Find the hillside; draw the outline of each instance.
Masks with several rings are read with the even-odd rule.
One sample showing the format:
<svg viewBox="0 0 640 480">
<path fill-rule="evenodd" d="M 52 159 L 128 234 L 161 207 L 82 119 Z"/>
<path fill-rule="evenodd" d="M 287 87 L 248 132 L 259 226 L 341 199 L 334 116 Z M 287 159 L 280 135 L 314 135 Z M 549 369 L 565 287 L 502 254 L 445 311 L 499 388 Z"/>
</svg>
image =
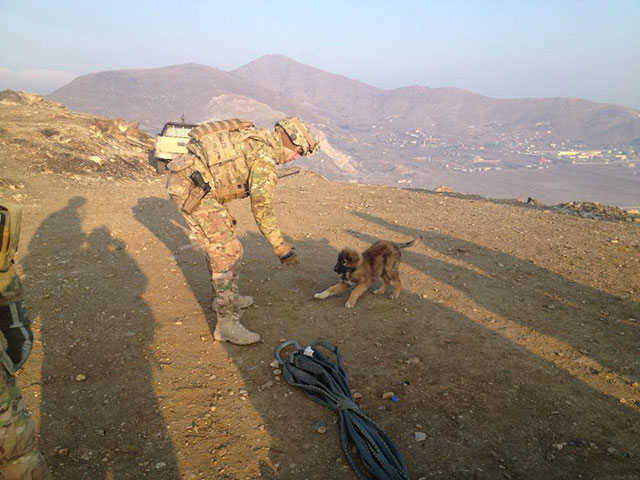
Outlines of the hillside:
<svg viewBox="0 0 640 480">
<path fill-rule="evenodd" d="M 553 98 L 504 100 L 494 99 L 456 88 L 407 87 L 390 90 L 382 90 L 348 78 L 313 68 L 281 55 L 268 55 L 260 58 L 231 72 L 249 82 L 290 96 L 297 101 L 311 104 L 322 110 L 336 122 L 367 126 L 379 124 L 399 130 L 413 131 L 417 128 L 433 135 L 465 142 L 481 138 L 483 142 L 494 141 L 504 135 L 530 137 L 543 132 L 545 142 L 569 142 L 579 140 L 595 145 L 629 142 L 640 136 L 640 123 L 639 112 L 632 109 L 614 105 L 599 104 L 575 98 Z"/>
<path fill-rule="evenodd" d="M 257 300 L 244 314 L 243 322 L 263 335 L 264 343 L 249 347 L 224 346 L 212 340 L 211 288 L 203 253 L 190 241 L 188 228 L 165 193 L 164 178 L 155 176 L 130 142 L 138 134 L 96 133 L 96 121 L 120 126 L 118 121 L 74 112 L 32 96 L 6 94 L 12 99 L 0 101 L 0 200 L 24 205 L 23 233 L 17 263 L 24 282 L 35 334 L 34 351 L 18 380 L 37 425 L 41 447 L 55 477 L 67 480 L 102 479 L 356 479 L 340 450 L 337 417 L 285 383 L 271 366 L 275 345 L 288 338 L 306 344 L 321 336 L 338 344 L 362 409 L 398 443 L 414 479 L 585 478 L 634 479 L 640 467 L 640 364 L 638 353 L 640 298 L 640 230 L 635 223 L 583 218 L 533 204 L 499 202 L 453 194 L 334 182 L 308 171 L 279 181 L 275 208 L 283 231 L 294 245 L 302 263 L 294 269 L 281 266 L 256 228 L 246 200 L 230 203 L 245 250 L 240 289 Z M 347 244 L 362 250 L 377 238 L 404 241 L 422 235 L 422 244 L 403 252 L 403 289 L 397 301 L 367 293 L 353 309 L 344 308 L 344 296 L 318 301 L 312 296 L 337 280 L 332 270 L 338 251 Z M 86 155 L 99 154 L 105 163 L 86 162 Z M 48 128 L 57 130 L 56 142 L 45 140 Z M 397 403 L 382 397 L 391 390 L 400 398 Z"/>
<path fill-rule="evenodd" d="M 154 140 L 139 128 L 136 122 L 120 119 L 113 119 L 71 111 L 60 103 L 43 100 L 41 95 L 5 90 L 0 93 L 0 145 L 2 152 L 2 174 L 4 178 L 28 174 L 62 174 L 75 177 L 98 173 L 109 180 L 116 178 L 126 178 L 139 179 L 146 176 L 152 169 L 151 156 Z"/>
<path fill-rule="evenodd" d="M 444 183 L 460 191 L 498 198 L 535 196 L 548 204 L 576 200 L 614 204 L 626 208 L 640 208 L 640 182 L 638 148 L 640 140 L 640 111 L 621 106 L 595 103 L 576 98 L 495 99 L 457 88 L 434 88 L 416 86 L 385 90 L 306 65 L 281 55 L 266 55 L 230 72 L 193 64 L 160 68 L 101 72 L 80 77 L 47 97 L 82 111 L 137 120 L 148 132 L 157 132 L 166 121 L 184 118 L 188 122 L 196 123 L 210 119 L 236 117 L 253 119 L 258 126 L 267 127 L 285 115 L 299 115 L 312 124 L 331 145 L 314 161 L 303 161 L 304 166 L 329 178 L 390 185 L 407 184 L 419 188 L 433 188 Z"/>
<path fill-rule="evenodd" d="M 377 102 L 377 98 L 385 91 L 343 76 L 329 73 L 313 67 L 308 66 L 281 55 L 267 55 L 230 72 L 250 83 L 281 93 L 301 104 L 311 105 L 322 110 L 336 122 L 348 123 L 354 119 L 360 120 L 370 117 L 368 109 Z"/>
<path fill-rule="evenodd" d="M 192 64 L 186 64 L 162 68 L 107 71 L 82 76 L 49 95 L 49 99 L 61 102 L 73 109 L 112 117 L 119 116 L 136 120 L 149 131 L 158 132 L 167 121 L 179 121 L 182 115 L 188 123 L 197 123 L 210 118 L 217 118 L 218 114 L 227 115 L 227 110 L 219 110 L 218 101 L 226 96 L 245 101 L 241 108 L 249 114 L 254 107 L 295 111 L 296 105 L 280 94 L 246 82 L 226 72 L 207 66 Z M 280 118 L 278 111 L 266 117 Z M 299 114 L 309 113 L 304 111 Z"/>
</svg>

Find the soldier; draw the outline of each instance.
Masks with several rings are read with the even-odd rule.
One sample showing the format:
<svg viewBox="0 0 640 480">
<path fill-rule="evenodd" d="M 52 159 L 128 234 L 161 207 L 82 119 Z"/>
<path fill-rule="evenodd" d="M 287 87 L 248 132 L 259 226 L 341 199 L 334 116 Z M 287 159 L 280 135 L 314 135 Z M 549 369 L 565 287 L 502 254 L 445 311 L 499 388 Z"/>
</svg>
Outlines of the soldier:
<svg viewBox="0 0 640 480">
<path fill-rule="evenodd" d="M 15 372 L 23 366 L 30 354 L 33 337 L 27 311 L 21 298 L 22 290 L 20 281 L 13 268 L 13 259 L 17 249 L 20 230 L 21 212 L 18 207 L 0 206 L 0 328 L 6 340 L 7 348 L 2 350 L 0 370 L 0 480 L 50 479 L 49 471 L 43 458 L 35 443 L 34 424 L 28 412 L 14 376 Z"/>
<path fill-rule="evenodd" d="M 225 205 L 231 200 L 249 196 L 253 215 L 260 231 L 270 243 L 275 254 L 283 264 L 293 266 L 299 263 L 292 245 L 284 241 L 276 221 L 272 205 L 277 178 L 276 165 L 291 162 L 300 155 L 312 154 L 319 146 L 307 127 L 298 117 L 290 117 L 276 123 L 273 131 L 258 129 L 250 122 L 236 120 L 209 122 L 199 126 L 190 132 L 191 139 L 187 146 L 189 153 L 179 156 L 167 165 L 170 173 L 167 185 L 169 195 L 178 206 L 190 227 L 205 249 L 214 291 L 213 308 L 216 312 L 217 322 L 214 334 L 215 339 L 241 345 L 256 343 L 260 340 L 260 335 L 247 329 L 240 323 L 241 309 L 254 303 L 252 297 L 238 295 L 238 274 L 244 248 L 235 236 L 236 222 Z"/>
</svg>

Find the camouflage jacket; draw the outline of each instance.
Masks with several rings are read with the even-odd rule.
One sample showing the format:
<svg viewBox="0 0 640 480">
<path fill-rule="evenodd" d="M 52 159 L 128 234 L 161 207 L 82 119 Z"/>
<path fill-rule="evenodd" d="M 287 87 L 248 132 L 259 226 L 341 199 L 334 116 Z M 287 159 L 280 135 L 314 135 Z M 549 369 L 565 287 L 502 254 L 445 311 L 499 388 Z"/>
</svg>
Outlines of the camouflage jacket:
<svg viewBox="0 0 640 480">
<path fill-rule="evenodd" d="M 194 167 L 199 170 L 210 184 L 213 177 L 218 177 L 211 170 L 221 168 L 236 168 L 231 175 L 238 185 L 242 185 L 243 191 L 240 195 L 227 194 L 221 191 L 216 192 L 219 202 L 224 203 L 234 198 L 249 196 L 253 215 L 259 229 L 274 248 L 283 243 L 283 238 L 277 223 L 273 207 L 274 196 L 277 179 L 277 173 L 276 166 L 283 161 L 282 154 L 282 141 L 279 134 L 269 130 L 250 127 L 230 132 L 230 139 L 236 151 L 245 157 L 240 168 L 232 163 L 207 167 L 203 161 L 196 161 Z M 189 148 L 197 157 L 202 159 L 197 150 Z"/>
</svg>

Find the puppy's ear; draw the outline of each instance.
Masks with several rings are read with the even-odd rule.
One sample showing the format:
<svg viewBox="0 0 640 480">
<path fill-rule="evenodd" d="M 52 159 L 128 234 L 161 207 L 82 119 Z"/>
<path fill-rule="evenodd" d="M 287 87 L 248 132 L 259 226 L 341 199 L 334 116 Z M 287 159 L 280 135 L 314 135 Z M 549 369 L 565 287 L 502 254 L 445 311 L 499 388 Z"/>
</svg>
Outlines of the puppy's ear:
<svg viewBox="0 0 640 480">
<path fill-rule="evenodd" d="M 344 258 L 352 267 L 353 267 L 357 266 L 360 260 L 360 255 L 356 251 L 348 249 L 343 250 Z"/>
</svg>

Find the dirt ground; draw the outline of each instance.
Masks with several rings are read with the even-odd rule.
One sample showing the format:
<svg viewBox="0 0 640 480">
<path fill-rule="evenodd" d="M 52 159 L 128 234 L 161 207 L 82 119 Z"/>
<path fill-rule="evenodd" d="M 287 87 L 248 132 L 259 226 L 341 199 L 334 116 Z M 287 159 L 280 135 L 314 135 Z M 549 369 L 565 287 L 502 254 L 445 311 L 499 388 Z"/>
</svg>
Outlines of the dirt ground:
<svg viewBox="0 0 640 480">
<path fill-rule="evenodd" d="M 640 479 L 640 225 L 579 218 L 542 209 L 425 192 L 329 182 L 308 172 L 279 181 L 276 210 L 283 230 L 295 246 L 302 264 L 294 268 L 281 266 L 254 225 L 246 199 L 231 204 L 245 249 L 241 288 L 256 299 L 242 320 L 263 336 L 265 342 L 248 348 L 218 343 L 211 338 L 215 317 L 210 308 L 212 294 L 203 253 L 193 246 L 181 217 L 165 195 L 162 177 L 139 180 L 76 178 L 12 170 L 12 189 L 3 187 L 0 198 L 25 205 L 23 233 L 18 260 L 37 337 L 33 354 L 18 380 L 38 427 L 40 445 L 56 479 L 356 479 L 341 451 L 335 414 L 313 402 L 272 373 L 273 350 L 281 340 L 295 339 L 304 344 L 323 337 L 338 344 L 362 408 L 399 444 L 414 479 Z M 338 250 L 346 244 L 362 249 L 377 238 L 403 241 L 422 235 L 423 243 L 404 252 L 401 273 L 405 285 L 398 301 L 366 293 L 354 309 L 344 308 L 345 295 L 317 301 L 312 295 L 337 280 L 332 270 Z M 390 390 L 401 398 L 397 403 L 381 397 Z M 414 432 L 425 432 L 426 440 L 417 442 Z M 321 423 L 327 427 L 325 435 L 315 432 Z"/>
</svg>

